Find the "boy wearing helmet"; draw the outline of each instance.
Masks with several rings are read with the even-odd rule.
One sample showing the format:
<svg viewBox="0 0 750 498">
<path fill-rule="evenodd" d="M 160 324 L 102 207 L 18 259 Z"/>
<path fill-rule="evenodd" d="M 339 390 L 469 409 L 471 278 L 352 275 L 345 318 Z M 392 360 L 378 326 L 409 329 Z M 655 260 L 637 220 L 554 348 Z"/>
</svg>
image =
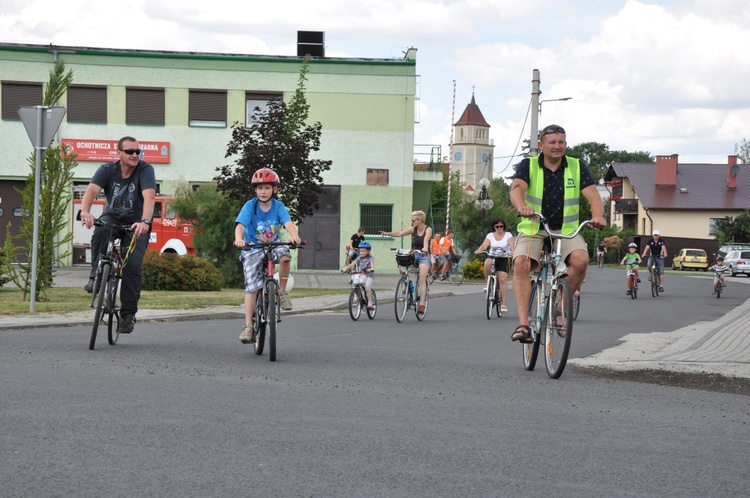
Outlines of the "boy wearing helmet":
<svg viewBox="0 0 750 498">
<path fill-rule="evenodd" d="M 634 243 L 630 243 L 628 247 L 629 253 L 625 255 L 619 265 L 628 265 L 633 264 L 633 270 L 636 276 L 637 282 L 640 283 L 641 281 L 639 277 L 639 266 L 642 262 L 640 255 L 637 252 L 637 245 Z M 630 295 L 631 292 L 629 288 L 626 292 L 626 295 Z M 627 284 L 627 275 L 626 277 L 626 286 Z"/>
<path fill-rule="evenodd" d="M 345 272 L 358 265 L 360 271 L 365 277 L 365 286 L 368 303 L 368 310 L 375 310 L 375 304 L 372 295 L 372 289 L 374 281 L 374 264 L 375 260 L 373 256 L 371 256 L 371 243 L 364 241 L 359 243 L 359 256 L 341 271 Z"/>
<path fill-rule="evenodd" d="M 285 205 L 274 197 L 278 190 L 280 179 L 274 171 L 268 168 L 262 168 L 255 172 L 250 183 L 255 189 L 256 197 L 245 203 L 235 221 L 235 247 L 243 247 L 246 243 L 261 244 L 280 240 L 280 229 L 282 225 L 289 234 L 293 243 L 297 245 L 301 244 L 296 227 L 292 221 Z M 251 344 L 256 340 L 252 335 L 252 321 L 255 309 L 257 292 L 263 287 L 264 275 L 261 267 L 263 254 L 262 250 L 241 251 L 240 259 L 242 263 L 245 277 L 245 325 L 239 338 L 243 344 Z M 286 246 L 275 246 L 271 251 L 274 262 L 280 263 L 279 278 L 280 305 L 283 310 L 292 310 L 292 303 L 285 291 L 290 270 L 291 253 Z"/>
</svg>

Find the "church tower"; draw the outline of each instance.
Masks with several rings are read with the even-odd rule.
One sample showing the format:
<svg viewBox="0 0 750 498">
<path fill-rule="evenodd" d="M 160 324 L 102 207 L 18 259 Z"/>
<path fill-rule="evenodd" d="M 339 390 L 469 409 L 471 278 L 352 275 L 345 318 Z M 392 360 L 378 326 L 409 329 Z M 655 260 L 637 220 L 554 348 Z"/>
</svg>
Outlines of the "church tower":
<svg viewBox="0 0 750 498">
<path fill-rule="evenodd" d="M 489 132 L 490 126 L 486 121 L 475 101 L 473 93 L 470 101 L 460 118 L 454 125 L 454 134 L 453 155 L 451 162 L 452 170 L 459 173 L 459 180 L 472 188 L 476 190 L 480 179 L 485 178 L 492 182 L 493 176 L 493 152 L 494 146 L 493 141 L 489 139 Z"/>
</svg>

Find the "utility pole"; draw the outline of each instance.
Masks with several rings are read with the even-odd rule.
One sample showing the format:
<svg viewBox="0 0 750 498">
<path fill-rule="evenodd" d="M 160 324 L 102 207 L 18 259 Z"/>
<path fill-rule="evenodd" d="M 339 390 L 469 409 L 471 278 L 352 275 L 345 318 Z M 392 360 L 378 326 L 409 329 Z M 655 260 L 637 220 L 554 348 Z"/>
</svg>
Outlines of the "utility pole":
<svg viewBox="0 0 750 498">
<path fill-rule="evenodd" d="M 529 152 L 529 157 L 538 156 L 539 152 L 538 145 L 538 130 L 539 104 L 541 91 L 540 90 L 540 73 L 538 69 L 534 69 L 532 79 L 532 90 L 531 113 Z"/>
</svg>

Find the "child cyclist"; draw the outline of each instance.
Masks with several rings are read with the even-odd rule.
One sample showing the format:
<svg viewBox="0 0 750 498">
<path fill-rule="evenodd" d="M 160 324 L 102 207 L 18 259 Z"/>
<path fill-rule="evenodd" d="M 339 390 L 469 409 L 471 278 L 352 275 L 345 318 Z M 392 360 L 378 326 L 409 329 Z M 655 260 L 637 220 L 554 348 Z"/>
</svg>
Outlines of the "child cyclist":
<svg viewBox="0 0 750 498">
<path fill-rule="evenodd" d="M 720 255 L 716 257 L 715 264 L 710 267 L 709 270 L 713 271 L 714 275 L 712 295 L 716 294 L 716 286 L 719 279 L 721 280 L 722 286 L 726 287 L 724 275 L 729 270 L 728 266 L 724 265 L 724 257 Z"/>
<path fill-rule="evenodd" d="M 633 263 L 633 270 L 636 276 L 637 282 L 640 283 L 641 281 L 639 277 L 639 269 L 638 267 L 642 262 L 640 255 L 636 251 L 638 246 L 634 243 L 630 243 L 628 247 L 629 253 L 625 255 L 619 265 L 629 265 Z M 626 295 L 630 295 L 631 291 L 629 288 L 626 292 Z M 626 277 L 626 284 L 627 282 L 627 275 Z"/>
<path fill-rule="evenodd" d="M 280 181 L 279 176 L 270 168 L 262 168 L 254 173 L 250 184 L 255 188 L 256 197 L 245 203 L 235 221 L 235 247 L 243 247 L 246 243 L 261 244 L 280 240 L 280 229 L 282 225 L 291 236 L 291 241 L 296 245 L 301 244 L 296 227 L 292 221 L 285 205 L 273 197 L 277 192 Z M 263 287 L 265 275 L 262 267 L 263 251 L 258 248 L 241 252 L 240 259 L 242 263 L 245 277 L 245 325 L 239 338 L 243 344 L 253 344 L 256 338 L 252 336 L 252 323 L 256 302 L 257 291 Z M 274 246 L 271 251 L 274 262 L 280 263 L 279 276 L 280 307 L 285 310 L 292 309 L 292 303 L 285 291 L 290 270 L 291 253 L 286 246 Z"/>
<path fill-rule="evenodd" d="M 344 273 L 358 265 L 360 271 L 365 278 L 364 282 L 368 304 L 368 310 L 375 310 L 375 304 L 372 295 L 372 289 L 374 281 L 374 268 L 375 258 L 371 254 L 371 244 L 368 242 L 360 242 L 359 247 L 359 256 L 342 270 Z"/>
</svg>

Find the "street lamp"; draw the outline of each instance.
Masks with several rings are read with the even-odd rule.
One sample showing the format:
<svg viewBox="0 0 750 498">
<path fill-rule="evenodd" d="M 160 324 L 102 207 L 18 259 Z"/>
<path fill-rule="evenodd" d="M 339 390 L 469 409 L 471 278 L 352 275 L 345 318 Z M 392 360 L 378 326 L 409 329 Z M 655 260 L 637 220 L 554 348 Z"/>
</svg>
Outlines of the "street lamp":
<svg viewBox="0 0 750 498">
<path fill-rule="evenodd" d="M 481 178 L 478 183 L 480 188 L 478 192 L 478 199 L 474 203 L 475 208 L 481 211 L 482 236 L 485 236 L 485 212 L 493 208 L 494 202 L 489 198 L 488 189 L 490 185 L 490 181 L 486 178 Z"/>
<path fill-rule="evenodd" d="M 540 100 L 539 105 L 538 112 L 540 116 L 542 113 L 542 103 L 546 102 L 557 101 L 565 101 L 570 100 L 573 98 L 571 97 L 564 97 L 566 98 L 550 99 Z"/>
</svg>

